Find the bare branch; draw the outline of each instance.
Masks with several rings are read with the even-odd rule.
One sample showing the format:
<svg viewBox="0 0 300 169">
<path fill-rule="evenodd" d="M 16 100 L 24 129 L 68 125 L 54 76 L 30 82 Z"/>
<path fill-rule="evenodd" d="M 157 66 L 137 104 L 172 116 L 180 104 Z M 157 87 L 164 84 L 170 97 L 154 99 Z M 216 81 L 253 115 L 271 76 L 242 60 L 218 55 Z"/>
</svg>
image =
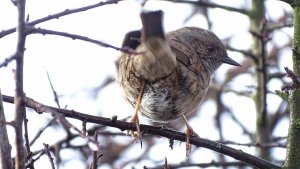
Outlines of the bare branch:
<svg viewBox="0 0 300 169">
<path fill-rule="evenodd" d="M 92 163 L 90 167 L 90 169 L 97 169 L 98 165 L 98 151 L 92 151 L 92 154 L 93 158 Z M 94 139 L 97 140 L 98 139 L 98 135 L 96 131 L 94 134 Z"/>
<path fill-rule="evenodd" d="M 18 39 L 17 44 L 17 48 L 15 53 L 16 59 L 15 83 L 16 88 L 15 93 L 15 141 L 16 147 L 15 168 L 18 169 L 25 169 L 25 157 L 26 157 L 24 149 L 23 130 L 22 125 L 24 120 L 25 112 L 26 114 L 25 105 L 25 95 L 23 89 L 23 68 L 24 54 L 26 37 L 25 18 L 25 8 L 26 0 L 18 0 L 20 1 L 16 1 L 18 12 L 18 20 L 17 35 Z"/>
<path fill-rule="evenodd" d="M 3 103 L 1 94 L 1 90 L 0 93 L 0 143 L 1 141 L 0 148 L 0 168 L 6 169 L 4 168 L 10 169 L 14 167 L 12 167 L 11 152 L 11 146 L 9 142 L 7 133 L 6 124 L 1 123 L 2 121 L 4 122 L 6 121 L 5 118 Z"/>
<path fill-rule="evenodd" d="M 208 7 L 213 8 L 218 8 L 223 9 L 228 11 L 237 12 L 242 14 L 249 15 L 250 12 L 248 10 L 244 9 L 237 8 L 228 6 L 222 5 L 207 1 L 200 0 L 196 1 L 186 0 L 160 0 L 163 1 L 168 1 L 176 3 L 183 3 L 196 5 Z"/>
<path fill-rule="evenodd" d="M 76 119 L 81 120 L 92 123 L 101 124 L 107 126 L 118 128 L 123 131 L 128 130 L 136 131 L 136 125 L 129 122 L 120 121 L 115 118 L 113 119 L 96 116 L 91 115 L 82 113 L 72 110 L 61 109 L 45 105 L 35 101 L 33 99 L 27 98 L 26 101 L 26 105 L 31 108 L 40 113 L 45 112 L 50 113 L 54 112 L 58 113 L 60 117 L 67 117 Z M 249 165 L 261 168 L 269 169 L 270 168 L 279 169 L 282 168 L 265 160 L 244 152 L 224 145 L 220 143 L 197 137 L 190 137 L 190 143 L 198 147 L 203 147 L 226 155 L 249 164 Z M 162 136 L 171 139 L 181 141 L 186 141 L 186 134 L 172 130 L 166 129 L 162 129 L 161 127 L 157 127 L 146 125 L 141 125 L 140 128 L 142 133 L 147 133 L 149 134 Z M 5 102 L 13 103 L 14 100 L 13 97 L 2 95 Z"/>
<path fill-rule="evenodd" d="M 234 52 L 238 52 L 242 54 L 247 57 L 248 57 L 254 61 L 256 63 L 258 63 L 258 59 L 257 56 L 250 51 L 243 50 L 237 49 L 233 47 L 229 46 L 226 46 L 226 50 L 227 49 Z"/>
<path fill-rule="evenodd" d="M 70 38 L 74 40 L 76 40 L 76 39 L 88 42 L 99 45 L 103 47 L 111 48 L 117 50 L 134 55 L 140 54 L 131 49 L 126 47 L 122 48 L 116 47 L 112 45 L 108 44 L 98 40 L 92 39 L 88 37 L 78 35 L 69 33 L 56 31 L 44 29 L 39 28 L 35 28 L 31 27 L 30 29 L 29 27 L 28 34 L 30 34 L 37 33 L 45 35 L 47 34 L 61 36 Z"/>
<path fill-rule="evenodd" d="M 228 111 L 228 113 L 234 122 L 236 122 L 237 125 L 239 125 L 245 135 L 246 134 L 251 140 L 255 140 L 255 135 L 248 130 L 242 122 L 238 120 L 236 116 L 231 112 L 233 111 Z"/>
<path fill-rule="evenodd" d="M 26 154 L 26 158 L 27 162 L 28 160 L 30 161 L 32 157 L 32 153 L 30 149 L 30 146 L 28 132 L 28 120 L 25 112 L 24 117 L 24 136 L 25 142 Z M 30 169 L 34 169 L 33 162 L 32 165 L 29 166 Z"/>
<path fill-rule="evenodd" d="M 52 119 L 50 122 L 37 132 L 37 133 L 31 141 L 30 144 L 31 147 L 35 142 L 45 130 L 47 128 L 52 125 L 52 123 L 57 119 Z"/>
<path fill-rule="evenodd" d="M 61 12 L 44 17 L 31 22 L 26 23 L 31 26 L 41 23 L 54 19 L 58 19 L 58 18 L 72 14 L 81 12 L 89 10 L 95 8 L 105 5 L 111 4 L 115 4 L 123 0 L 110 0 L 103 2 L 99 2 L 95 4 L 86 6 L 74 9 L 67 9 Z M 16 28 L 12 28 L 7 30 L 2 30 L 0 33 L 0 38 L 4 37 L 5 36 L 15 32 L 16 30 Z"/>
<path fill-rule="evenodd" d="M 265 148 L 263 149 L 272 148 L 278 148 L 278 147 L 282 148 L 286 148 L 286 143 L 241 143 L 230 141 L 220 141 L 220 143 L 228 145 L 236 145 L 241 146 L 256 147 Z"/>
<path fill-rule="evenodd" d="M 46 150 L 44 149 L 41 151 L 40 152 L 36 158 L 34 159 L 30 159 L 28 162 L 27 160 L 26 167 L 27 168 L 32 165 L 33 165 L 34 162 L 40 159 L 40 157 L 46 153 Z"/>
<path fill-rule="evenodd" d="M 43 146 L 44 144 L 44 148 L 50 162 L 51 166 L 52 169 L 55 169 L 54 162 L 52 161 L 54 161 L 52 157 L 49 149 L 49 145 L 44 143 Z"/>
<path fill-rule="evenodd" d="M 266 27 L 266 31 L 270 32 L 276 30 L 274 29 L 279 29 L 288 27 L 292 27 L 294 24 L 293 25 L 293 20 L 291 19 L 289 20 L 287 20 L 283 22 L 272 23 L 268 23 Z"/>
<path fill-rule="evenodd" d="M 9 57 L 5 59 L 3 59 L 5 60 L 0 63 L 0 68 L 5 67 L 16 58 L 16 55 L 13 55 Z"/>
<path fill-rule="evenodd" d="M 221 162 L 211 161 L 213 162 L 205 163 L 195 163 L 191 164 L 189 163 L 173 164 L 168 164 L 168 167 L 173 169 L 185 167 L 198 167 L 202 168 L 219 167 L 243 167 L 248 166 L 248 165 L 242 162 L 237 161 L 231 162 Z M 149 167 L 145 167 L 148 169 L 160 169 L 164 168 L 164 164 L 163 166 Z"/>
</svg>

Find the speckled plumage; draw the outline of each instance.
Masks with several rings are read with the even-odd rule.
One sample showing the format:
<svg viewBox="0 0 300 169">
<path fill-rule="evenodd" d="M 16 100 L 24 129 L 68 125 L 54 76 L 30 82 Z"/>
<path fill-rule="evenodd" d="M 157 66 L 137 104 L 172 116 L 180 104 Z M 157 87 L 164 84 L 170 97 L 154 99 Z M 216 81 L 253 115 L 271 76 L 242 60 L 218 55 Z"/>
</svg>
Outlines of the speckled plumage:
<svg viewBox="0 0 300 169">
<path fill-rule="evenodd" d="M 179 118 L 183 115 L 187 115 L 195 110 L 205 96 L 209 87 L 214 71 L 223 63 L 235 65 L 240 65 L 228 57 L 225 49 L 221 42 L 216 35 L 209 31 L 200 28 L 192 27 L 184 27 L 184 28 L 168 33 L 165 38 L 161 38 L 162 43 L 158 42 L 154 48 L 150 48 L 143 38 L 141 44 L 137 44 L 136 51 L 143 53 L 133 57 L 128 56 L 129 54 L 123 53 L 120 59 L 119 67 L 118 82 L 123 90 L 126 101 L 130 103 L 134 107 L 141 89 L 142 83 L 145 79 L 145 85 L 144 92 L 139 110 L 142 115 L 154 121 L 161 122 L 165 122 Z M 163 59 L 169 59 L 167 62 L 156 59 L 152 56 L 156 54 L 159 47 L 164 45 L 167 47 L 163 50 L 168 54 L 163 55 Z M 147 61 L 141 61 L 141 57 L 150 58 L 151 62 L 151 66 Z M 155 64 L 162 67 L 156 69 Z M 160 63 L 168 63 L 161 66 Z M 172 55 L 168 50 L 170 49 Z"/>
</svg>

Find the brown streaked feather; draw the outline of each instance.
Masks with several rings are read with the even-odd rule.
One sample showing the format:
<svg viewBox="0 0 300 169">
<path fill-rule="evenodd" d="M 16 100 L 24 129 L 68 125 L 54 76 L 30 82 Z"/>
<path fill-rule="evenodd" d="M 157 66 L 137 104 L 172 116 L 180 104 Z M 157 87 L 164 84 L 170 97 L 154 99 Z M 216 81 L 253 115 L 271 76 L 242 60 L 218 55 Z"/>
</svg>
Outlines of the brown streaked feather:
<svg viewBox="0 0 300 169">
<path fill-rule="evenodd" d="M 182 64 L 183 64 L 183 66 L 187 68 L 193 73 L 197 76 L 201 75 L 200 74 L 200 71 L 197 69 L 196 68 L 200 67 L 197 65 L 195 65 L 195 63 L 199 63 L 199 57 L 197 57 L 195 52 L 191 49 L 190 48 L 184 40 L 175 39 L 174 37 L 178 37 L 174 35 L 172 39 L 168 39 L 168 41 L 170 45 L 172 51 L 175 55 L 176 56 L 176 60 Z"/>
</svg>

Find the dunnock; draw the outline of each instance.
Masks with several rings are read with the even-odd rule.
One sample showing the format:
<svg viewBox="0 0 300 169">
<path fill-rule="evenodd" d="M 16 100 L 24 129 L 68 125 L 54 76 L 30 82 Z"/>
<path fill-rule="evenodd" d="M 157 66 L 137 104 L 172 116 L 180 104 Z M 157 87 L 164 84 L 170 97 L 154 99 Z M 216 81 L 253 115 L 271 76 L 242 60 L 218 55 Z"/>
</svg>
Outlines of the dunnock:
<svg viewBox="0 0 300 169">
<path fill-rule="evenodd" d="M 236 66 L 241 66 L 229 57 L 220 39 L 213 33 L 207 30 L 195 27 L 186 27 L 164 34 L 162 23 L 162 11 L 152 11 L 150 12 L 141 12 L 141 18 L 143 27 L 141 31 L 133 31 L 126 34 L 123 43 L 123 47 L 128 47 L 135 50 L 138 54 L 134 56 L 124 52 L 120 58 L 119 67 L 118 81 L 125 94 L 125 98 L 136 110 L 135 114 L 132 119 L 132 123 L 137 122 L 137 129 L 139 133 L 138 116 L 138 112 L 154 121 L 164 123 L 182 117 L 187 125 L 187 153 L 190 149 L 189 138 L 193 131 L 187 122 L 185 116 L 194 111 L 205 96 L 209 87 L 213 75 L 216 69 L 223 63 L 225 63 Z"/>
</svg>

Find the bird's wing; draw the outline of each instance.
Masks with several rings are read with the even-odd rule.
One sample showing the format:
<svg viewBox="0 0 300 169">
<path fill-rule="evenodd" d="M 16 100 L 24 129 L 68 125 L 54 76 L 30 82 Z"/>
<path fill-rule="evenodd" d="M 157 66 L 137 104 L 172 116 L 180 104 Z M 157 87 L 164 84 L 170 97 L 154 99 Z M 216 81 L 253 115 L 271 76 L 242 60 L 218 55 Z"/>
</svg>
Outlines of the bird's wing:
<svg viewBox="0 0 300 169">
<path fill-rule="evenodd" d="M 131 31 L 127 33 L 126 34 L 124 37 L 122 44 L 122 48 L 129 48 L 134 50 L 140 45 L 141 41 L 141 31 L 139 30 L 134 30 L 136 31 Z M 115 61 L 115 65 L 117 72 L 119 72 L 120 58 L 119 58 Z"/>
<path fill-rule="evenodd" d="M 196 54 L 186 45 L 186 44 L 179 40 L 175 39 L 169 39 L 169 43 L 172 51 L 175 55 L 176 56 L 176 60 L 182 64 L 186 67 L 197 76 L 199 76 L 198 71 L 199 70 L 196 70 L 194 65 L 192 64 L 194 63 L 193 58 L 196 59 L 192 56 Z"/>
<path fill-rule="evenodd" d="M 122 47 L 128 47 L 134 50 L 140 45 L 141 41 L 141 31 L 139 30 L 134 30 L 136 31 L 131 31 L 126 34 L 123 40 Z"/>
</svg>

